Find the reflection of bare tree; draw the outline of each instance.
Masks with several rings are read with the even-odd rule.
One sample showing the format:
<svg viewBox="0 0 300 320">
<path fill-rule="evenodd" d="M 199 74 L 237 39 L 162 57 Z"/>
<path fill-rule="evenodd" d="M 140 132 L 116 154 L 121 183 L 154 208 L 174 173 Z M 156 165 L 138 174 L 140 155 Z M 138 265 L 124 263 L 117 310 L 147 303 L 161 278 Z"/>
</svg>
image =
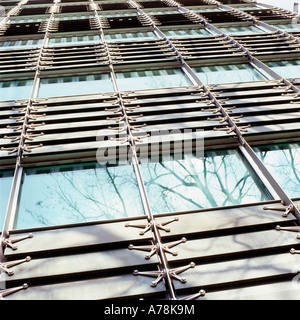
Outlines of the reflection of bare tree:
<svg viewBox="0 0 300 320">
<path fill-rule="evenodd" d="M 118 73 L 116 74 L 119 87 L 119 89 L 123 91 L 132 90 L 148 89 L 163 88 L 184 86 L 191 85 L 190 81 L 185 75 L 181 69 L 164 69 L 162 70 L 154 70 L 142 71 L 130 72 Z"/>
<path fill-rule="evenodd" d="M 293 197 L 300 197 L 300 150 L 299 145 L 293 144 L 288 145 L 284 145 L 281 147 L 268 148 L 268 147 L 257 148 L 256 151 L 262 161 L 276 178 L 284 189 Z"/>
<path fill-rule="evenodd" d="M 266 200 L 266 196 L 263 190 L 262 190 L 241 160 L 234 154 L 226 154 L 224 155 L 207 157 L 203 159 L 198 159 L 194 158 L 181 161 L 169 161 L 151 164 L 146 166 L 142 166 L 145 183 L 154 212 L 160 212 L 186 210 L 231 205 L 254 201 Z"/>
<path fill-rule="evenodd" d="M 118 167 L 97 167 L 80 170 L 68 170 L 43 174 L 26 176 L 22 190 L 22 194 L 19 213 L 20 221 L 24 220 L 35 225 L 40 225 L 44 226 L 62 224 L 84 222 L 120 218 L 131 216 L 135 216 L 143 214 L 140 203 L 139 195 L 132 168 L 129 166 L 122 166 Z M 34 194 L 29 194 L 28 189 L 34 190 Z"/>
</svg>

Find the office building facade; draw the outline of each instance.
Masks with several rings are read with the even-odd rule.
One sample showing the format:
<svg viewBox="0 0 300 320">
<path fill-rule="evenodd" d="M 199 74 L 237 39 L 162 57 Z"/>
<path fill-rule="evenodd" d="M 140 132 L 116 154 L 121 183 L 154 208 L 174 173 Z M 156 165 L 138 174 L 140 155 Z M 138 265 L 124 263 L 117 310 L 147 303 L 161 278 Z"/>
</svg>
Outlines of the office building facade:
<svg viewBox="0 0 300 320">
<path fill-rule="evenodd" d="M 140 0 L 89 0 L 85 1 L 57 0 L 1 1 L 3 13 L 0 24 L 0 168 L 1 280 L 0 297 L 9 300 L 75 300 L 138 299 L 186 300 L 251 299 L 299 299 L 300 243 L 296 233 L 300 231 L 300 75 L 300 21 L 295 13 L 250 0 Z"/>
</svg>

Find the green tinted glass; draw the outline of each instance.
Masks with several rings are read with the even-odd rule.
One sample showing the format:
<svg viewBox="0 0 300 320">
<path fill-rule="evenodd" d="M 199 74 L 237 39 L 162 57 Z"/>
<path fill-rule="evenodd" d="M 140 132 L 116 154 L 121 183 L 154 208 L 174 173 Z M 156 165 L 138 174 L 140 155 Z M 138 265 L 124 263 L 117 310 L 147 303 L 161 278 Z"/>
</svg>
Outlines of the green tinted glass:
<svg viewBox="0 0 300 320">
<path fill-rule="evenodd" d="M 15 80 L 13 81 L 6 81 L 0 82 L 0 100 L 2 101 L 15 100 L 22 99 L 26 99 L 30 98 L 30 96 L 32 89 L 33 84 L 33 80 Z"/>
<path fill-rule="evenodd" d="M 85 36 L 72 36 L 60 37 L 50 38 L 49 43 L 51 45 L 62 44 L 75 43 L 94 42 L 100 42 L 101 40 L 100 36 L 96 35 L 87 35 Z"/>
<path fill-rule="evenodd" d="M 205 29 L 185 29 L 181 30 L 168 30 L 164 31 L 164 34 L 169 37 L 181 37 L 200 36 L 207 36 L 212 35 Z"/>
<path fill-rule="evenodd" d="M 276 179 L 284 190 L 285 190 L 291 198 L 300 197 L 300 144 L 285 144 L 281 145 L 267 146 L 257 147 L 254 149 L 260 158 L 267 168 Z"/>
<path fill-rule="evenodd" d="M 110 92 L 114 91 L 112 83 L 109 74 L 101 74 L 97 75 L 93 75 L 71 76 L 55 78 L 45 78 L 41 79 L 40 88 L 39 87 L 38 97 L 52 97 L 67 96 L 76 95 L 93 94 L 106 92 Z"/>
<path fill-rule="evenodd" d="M 253 174 L 250 168 L 236 150 L 226 151 L 210 152 L 206 153 L 204 158 L 188 157 L 182 160 L 177 160 L 169 159 L 166 161 L 162 160 L 156 163 L 149 163 L 141 164 L 141 169 L 151 206 L 154 213 L 160 213 L 192 210 L 204 208 L 227 206 L 254 202 L 266 200 L 269 196 L 266 190 Z"/>
<path fill-rule="evenodd" d="M 124 33 L 105 34 L 105 39 L 108 41 L 127 40 L 142 39 L 152 38 L 156 38 L 155 34 L 152 32 L 128 32 Z"/>
<path fill-rule="evenodd" d="M 0 175 L 0 228 L 2 229 L 7 207 L 9 197 L 12 183 L 13 179 L 13 172 L 1 172 Z"/>
<path fill-rule="evenodd" d="M 173 87 L 188 86 L 192 84 L 186 76 L 181 69 L 164 69 L 160 70 L 149 70 L 130 72 L 120 72 L 116 73 L 117 83 L 121 91 L 134 90 L 165 88 Z"/>
<path fill-rule="evenodd" d="M 299 78 L 300 76 L 300 60 L 292 60 L 288 61 L 284 61 L 268 62 L 266 63 L 270 68 L 281 76 L 285 78 Z"/>
<path fill-rule="evenodd" d="M 193 68 L 203 83 L 208 84 L 234 83 L 244 82 L 259 81 L 266 80 L 262 75 L 248 64 L 238 64 L 234 65 L 227 65 L 205 66 Z"/>
<path fill-rule="evenodd" d="M 22 184 L 17 217 L 15 224 L 16 229 L 77 223 L 144 215 L 134 174 L 132 167 L 128 165 L 106 167 L 94 163 L 82 165 L 70 165 L 31 169 L 25 169 Z"/>
<path fill-rule="evenodd" d="M 252 33 L 259 33 L 263 32 L 262 30 L 254 26 L 237 26 L 235 27 L 223 27 L 219 28 L 221 31 L 227 34 L 235 34 Z"/>
</svg>

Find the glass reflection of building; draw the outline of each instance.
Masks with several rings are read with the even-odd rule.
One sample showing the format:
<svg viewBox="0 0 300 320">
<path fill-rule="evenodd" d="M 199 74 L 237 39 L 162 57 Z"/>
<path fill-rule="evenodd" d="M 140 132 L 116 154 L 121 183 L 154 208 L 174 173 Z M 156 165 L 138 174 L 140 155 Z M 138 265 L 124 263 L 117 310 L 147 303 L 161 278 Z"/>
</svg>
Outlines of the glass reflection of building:
<svg viewBox="0 0 300 320">
<path fill-rule="evenodd" d="M 297 227 L 300 222 L 300 143 L 299 118 L 300 88 L 299 65 L 300 32 L 293 13 L 252 1 L 174 0 L 149 1 L 93 0 L 84 1 L 16 0 L 0 2 L 6 8 L 0 30 L 0 216 L 2 248 L 0 263 L 5 263 L 31 256 L 30 262 L 11 267 L 14 273 L 0 289 L 0 296 L 5 288 L 18 288 L 5 299 L 36 300 L 133 298 L 175 300 L 192 296 L 196 299 L 299 299 L 300 295 L 292 285 L 300 259 L 293 249 L 299 248 L 299 241 L 294 232 L 282 232 L 283 228 Z M 185 129 L 191 132 L 201 131 L 204 142 L 203 156 L 196 155 L 194 134 L 181 136 Z M 152 280 L 133 270 L 155 270 L 157 278 Z M 17 243 L 18 249 L 14 251 L 9 241 L 29 234 L 34 236 Z M 179 142 L 190 142 L 190 154 L 183 154 Z M 170 154 L 165 154 L 162 141 L 170 139 Z M 183 275 L 173 271 L 186 265 Z M 176 240 L 176 253 L 170 249 Z M 140 245 L 148 245 L 145 253 Z M 26 282 L 29 288 L 21 287 Z"/>
</svg>

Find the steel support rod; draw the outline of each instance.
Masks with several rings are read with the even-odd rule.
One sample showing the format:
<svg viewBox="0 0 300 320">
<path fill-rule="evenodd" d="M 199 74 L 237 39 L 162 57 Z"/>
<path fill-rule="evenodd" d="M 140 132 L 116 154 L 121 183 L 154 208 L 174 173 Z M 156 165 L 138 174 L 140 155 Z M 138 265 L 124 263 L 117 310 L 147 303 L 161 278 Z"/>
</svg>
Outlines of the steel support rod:
<svg viewBox="0 0 300 320">
<path fill-rule="evenodd" d="M 118 86 L 112 60 L 106 40 L 104 34 L 102 27 L 100 31 L 101 38 L 108 56 L 111 77 L 116 95 L 124 117 L 123 122 L 127 129 L 127 136 L 130 147 L 131 160 L 137 181 L 142 203 L 144 210 L 146 216 L 148 221 L 152 227 L 151 229 L 153 242 L 155 246 L 158 246 L 157 254 L 159 259 L 159 266 L 160 270 L 164 275 L 164 281 L 171 300 L 176 300 L 176 296 L 175 291 L 172 280 L 170 275 L 168 263 L 165 253 L 162 248 L 162 243 L 161 239 L 160 234 L 157 227 L 154 216 L 151 209 L 150 204 L 140 169 L 139 165 L 138 156 L 137 158 L 135 139 L 131 127 L 124 103 L 123 98 Z M 94 9 L 94 13 L 96 16 L 99 20 L 98 12 Z M 90 0 L 90 4 L 94 2 L 93 0 Z"/>
</svg>

